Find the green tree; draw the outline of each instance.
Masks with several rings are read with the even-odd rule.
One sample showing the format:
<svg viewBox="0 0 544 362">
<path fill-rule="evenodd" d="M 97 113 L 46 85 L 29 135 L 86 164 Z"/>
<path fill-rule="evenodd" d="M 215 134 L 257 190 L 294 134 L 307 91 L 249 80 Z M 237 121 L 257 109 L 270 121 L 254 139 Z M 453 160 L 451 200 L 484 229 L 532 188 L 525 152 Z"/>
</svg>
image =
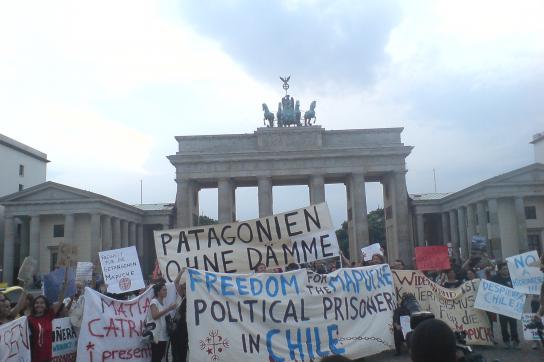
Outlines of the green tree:
<svg viewBox="0 0 544 362">
<path fill-rule="evenodd" d="M 216 220 L 207 216 L 203 215 L 199 215 L 198 217 L 198 221 L 197 225 L 209 225 L 218 224 L 218 220 Z"/>
<path fill-rule="evenodd" d="M 379 208 L 372 211 L 367 215 L 369 230 L 369 235 L 370 243 L 378 242 L 384 246 L 385 242 L 385 227 L 384 208 Z M 345 256 L 349 258 L 349 244 L 348 225 L 347 221 L 343 221 L 341 229 L 336 230 L 336 234 L 339 245 Z"/>
</svg>

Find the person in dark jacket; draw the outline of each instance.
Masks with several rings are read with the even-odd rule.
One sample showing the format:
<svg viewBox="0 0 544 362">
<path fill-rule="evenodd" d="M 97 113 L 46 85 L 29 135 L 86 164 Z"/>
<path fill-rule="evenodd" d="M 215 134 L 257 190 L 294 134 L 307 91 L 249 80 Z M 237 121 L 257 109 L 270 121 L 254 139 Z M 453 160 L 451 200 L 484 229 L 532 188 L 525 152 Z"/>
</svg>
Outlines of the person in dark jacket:
<svg viewBox="0 0 544 362">
<path fill-rule="evenodd" d="M 517 328 L 517 323 L 516 319 L 502 315 L 499 315 L 499 320 L 502 337 L 506 348 L 519 348 L 519 340 Z M 509 273 L 508 267 L 506 262 L 502 262 L 498 264 L 498 274 L 494 277 L 492 281 L 507 287 L 511 288 L 513 287 L 511 279 Z"/>
</svg>

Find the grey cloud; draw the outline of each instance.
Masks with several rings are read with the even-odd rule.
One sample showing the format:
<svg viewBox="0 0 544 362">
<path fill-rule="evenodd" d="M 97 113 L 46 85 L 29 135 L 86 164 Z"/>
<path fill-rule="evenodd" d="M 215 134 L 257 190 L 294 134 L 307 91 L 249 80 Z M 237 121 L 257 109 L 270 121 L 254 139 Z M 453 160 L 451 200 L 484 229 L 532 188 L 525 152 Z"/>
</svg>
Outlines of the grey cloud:
<svg viewBox="0 0 544 362">
<path fill-rule="evenodd" d="M 372 84 L 376 78 L 378 69 L 389 61 L 385 49 L 390 32 L 400 21 L 400 11 L 396 1 L 318 1 L 290 6 L 281 1 L 262 1 L 240 0 L 224 2 L 190 1 L 185 2 L 182 8 L 182 15 L 198 32 L 219 42 L 223 49 L 254 76 L 262 81 L 279 83 L 277 76 L 290 74 L 297 85 L 305 88 L 323 86 L 333 81 L 335 86 L 354 87 L 364 87 Z"/>
</svg>

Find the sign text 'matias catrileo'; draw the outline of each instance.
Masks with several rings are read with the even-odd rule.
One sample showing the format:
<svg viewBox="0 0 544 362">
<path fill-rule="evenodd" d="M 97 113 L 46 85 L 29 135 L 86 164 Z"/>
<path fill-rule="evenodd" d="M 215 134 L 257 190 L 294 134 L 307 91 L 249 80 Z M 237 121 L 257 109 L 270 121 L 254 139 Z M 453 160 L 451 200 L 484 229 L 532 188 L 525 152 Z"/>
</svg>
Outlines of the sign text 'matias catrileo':
<svg viewBox="0 0 544 362">
<path fill-rule="evenodd" d="M 227 224 L 203 226 L 181 229 L 155 231 L 155 245 L 161 270 L 168 280 L 173 280 L 182 267 L 188 267 L 210 271 L 231 273 L 252 271 L 260 262 L 268 268 L 280 267 L 292 263 L 303 263 L 339 255 L 339 248 L 327 205 L 322 203 L 293 211 L 253 220 Z"/>
</svg>

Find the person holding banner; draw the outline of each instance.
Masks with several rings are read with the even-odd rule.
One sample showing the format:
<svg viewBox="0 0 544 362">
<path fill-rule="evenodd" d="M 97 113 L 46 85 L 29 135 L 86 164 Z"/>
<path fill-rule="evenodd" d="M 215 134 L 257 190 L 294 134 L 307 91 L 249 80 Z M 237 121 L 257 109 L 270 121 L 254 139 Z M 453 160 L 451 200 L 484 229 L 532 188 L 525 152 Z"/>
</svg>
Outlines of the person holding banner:
<svg viewBox="0 0 544 362">
<path fill-rule="evenodd" d="M 188 339 L 187 320 L 186 315 L 187 311 L 186 298 L 186 285 L 185 278 L 182 282 L 181 280 L 185 270 L 186 269 L 182 269 L 176 278 L 174 282 L 178 295 L 181 299 L 181 301 L 174 316 L 174 320 L 170 337 L 172 356 L 173 362 L 186 362 L 188 351 Z"/>
<path fill-rule="evenodd" d="M 506 348 L 511 348 L 512 346 L 517 349 L 519 346 L 519 340 L 517 326 L 517 320 L 513 318 L 502 315 L 499 314 L 499 320 L 502 337 L 505 344 Z M 492 281 L 494 282 L 510 288 L 513 288 L 512 282 L 510 276 L 508 267 L 506 262 L 502 262 L 498 264 L 498 273 Z M 508 332 L 508 328 L 510 329 L 510 333 Z"/>
<path fill-rule="evenodd" d="M 177 308 L 175 302 L 168 306 L 164 306 L 164 301 L 167 295 L 167 289 L 165 283 L 158 283 L 153 286 L 154 297 L 151 301 L 148 317 L 147 324 L 155 323 L 155 327 L 152 331 L 153 337 L 153 342 L 151 343 L 152 349 L 152 362 L 160 362 L 165 355 L 166 351 L 167 343 L 169 339 L 167 328 L 166 315 Z"/>
<path fill-rule="evenodd" d="M 26 295 L 26 291 L 23 290 L 16 305 L 12 308 L 10 308 L 9 300 L 4 294 L 0 292 L 0 325 L 7 323 L 11 321 L 24 310 L 25 306 Z"/>
</svg>

